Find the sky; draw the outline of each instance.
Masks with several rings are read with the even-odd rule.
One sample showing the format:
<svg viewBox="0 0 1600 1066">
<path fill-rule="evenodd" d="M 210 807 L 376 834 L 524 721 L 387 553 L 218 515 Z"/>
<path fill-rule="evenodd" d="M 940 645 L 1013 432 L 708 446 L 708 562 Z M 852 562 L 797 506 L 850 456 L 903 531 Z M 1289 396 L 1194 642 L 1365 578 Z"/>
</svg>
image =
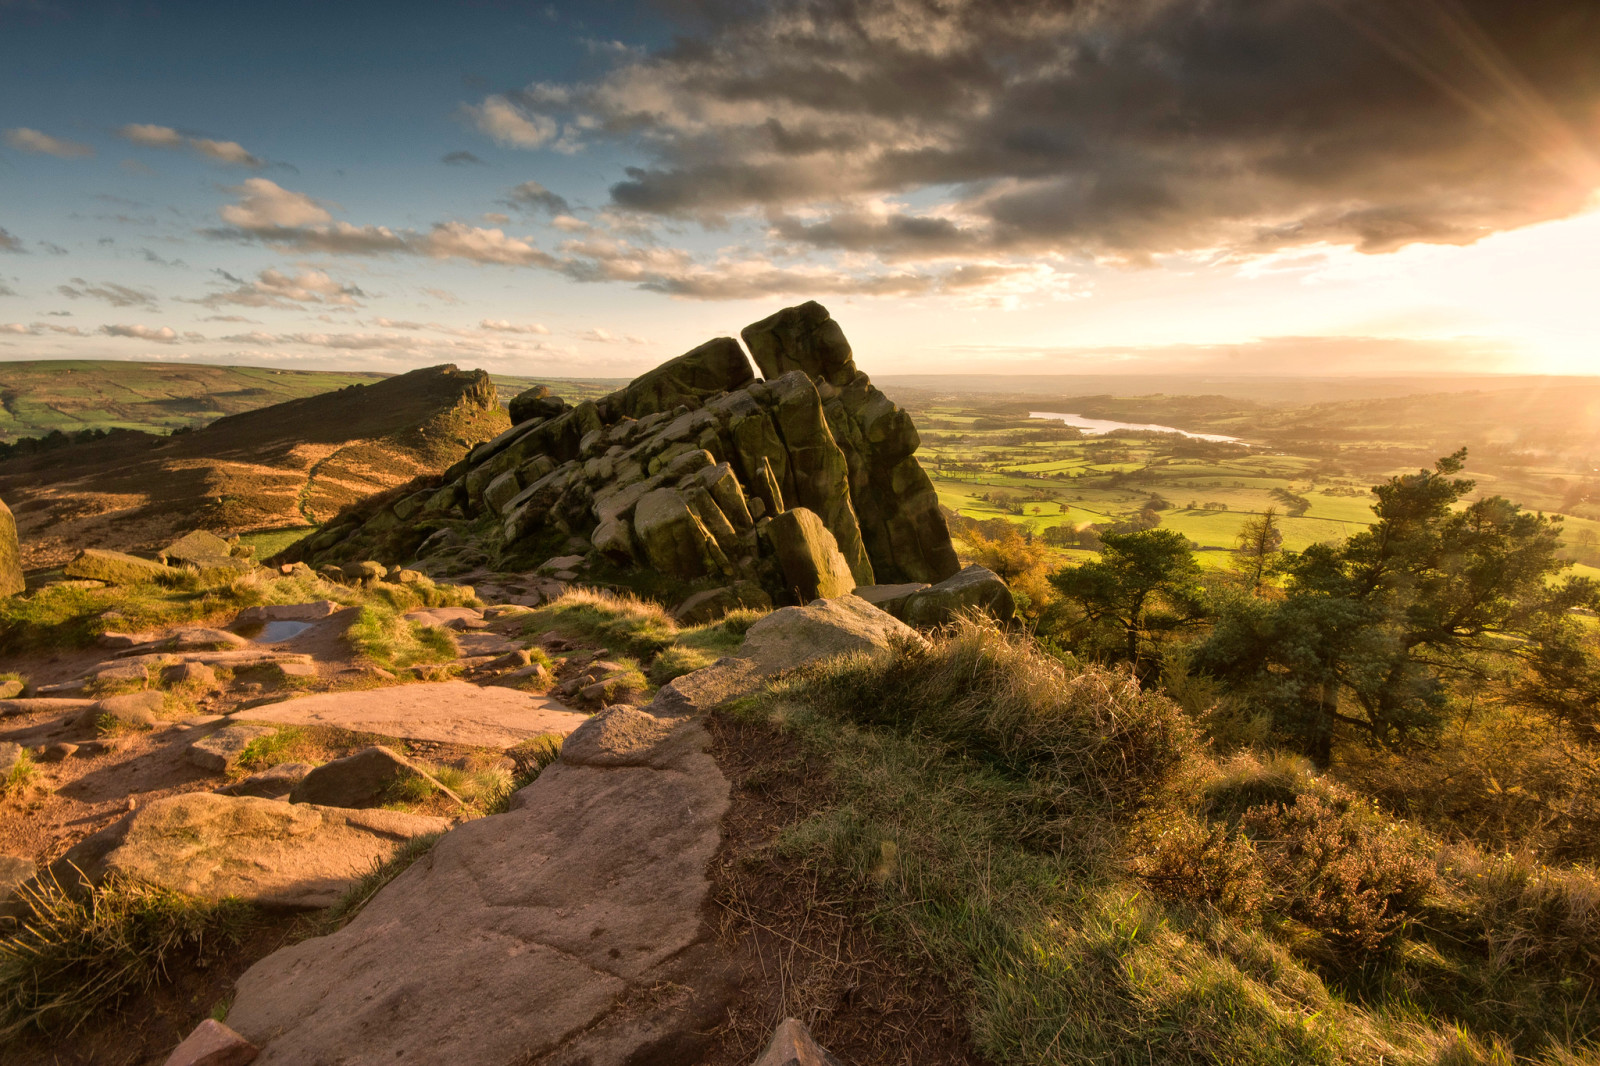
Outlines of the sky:
<svg viewBox="0 0 1600 1066">
<path fill-rule="evenodd" d="M 627 376 L 807 298 L 829 306 L 869 373 L 1202 373 L 1240 375 L 1600 372 L 1600 5 L 1588 0 L 672 0 L 236 3 L 153 0 L 0 0 L 0 360 L 103 358 L 395 371 L 444 362 L 536 377 Z"/>
</svg>

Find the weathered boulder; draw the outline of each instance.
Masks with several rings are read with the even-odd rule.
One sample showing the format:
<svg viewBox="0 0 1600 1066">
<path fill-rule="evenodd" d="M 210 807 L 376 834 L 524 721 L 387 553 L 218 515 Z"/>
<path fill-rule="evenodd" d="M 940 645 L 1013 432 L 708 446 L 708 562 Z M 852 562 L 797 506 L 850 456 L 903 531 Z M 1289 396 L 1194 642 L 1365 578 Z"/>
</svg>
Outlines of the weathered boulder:
<svg viewBox="0 0 1600 1066">
<path fill-rule="evenodd" d="M 105 728 L 150 729 L 157 723 L 157 715 L 164 709 L 165 701 L 160 693 L 149 690 L 113 696 L 96 702 L 84 711 L 80 719 L 81 724 Z"/>
<path fill-rule="evenodd" d="M 730 586 L 704 590 L 691 595 L 676 607 L 673 612 L 674 620 L 681 625 L 692 626 L 720 619 L 731 611 L 742 608 L 769 610 L 773 606 L 771 598 L 762 587 L 748 580 Z"/>
<path fill-rule="evenodd" d="M 858 586 L 853 594 L 859 597 L 904 621 L 904 609 L 907 599 L 913 594 L 930 587 L 928 583 L 918 582 Z"/>
<path fill-rule="evenodd" d="M 597 406 L 608 421 L 623 418 L 637 419 L 659 412 L 669 412 L 683 404 L 698 406 L 707 398 L 743 387 L 754 379 L 754 374 L 737 340 L 721 337 L 705 343 L 685 354 L 669 361 L 635 379 L 629 385 L 599 401 Z"/>
<path fill-rule="evenodd" d="M 64 572 L 69 577 L 97 580 L 112 585 L 133 585 L 158 581 L 170 581 L 176 579 L 180 572 L 161 563 L 120 552 L 100 549 L 85 549 L 65 567 Z"/>
<path fill-rule="evenodd" d="M 0 786 L 4 785 L 16 767 L 22 762 L 24 755 L 24 749 L 18 743 L 7 741 L 0 741 Z"/>
<path fill-rule="evenodd" d="M 26 682 L 16 678 L 0 680 L 0 702 L 13 699 L 22 695 L 26 688 Z"/>
<path fill-rule="evenodd" d="M 73 865 L 94 885 L 114 873 L 208 899 L 235 896 L 253 902 L 288 907 L 325 907 L 407 840 L 449 828 L 447 820 L 386 810 L 358 811 L 200 792 L 162 798 L 139 807 L 112 826 L 79 843 L 52 866 L 64 885 L 73 881 Z"/>
<path fill-rule="evenodd" d="M 637 503 L 633 522 L 634 535 L 650 566 L 666 574 L 686 580 L 692 580 L 727 569 L 727 557 L 677 489 L 661 488 L 645 494 Z"/>
<path fill-rule="evenodd" d="M 383 746 L 373 746 L 349 756 L 324 764 L 304 776 L 291 790 L 290 797 L 293 804 L 312 804 L 343 808 L 359 808 L 385 802 L 394 787 L 409 778 L 421 778 L 438 791 L 459 803 L 460 798 L 419 765 Z"/>
<path fill-rule="evenodd" d="M 849 565 L 839 550 L 832 534 L 815 513 L 804 507 L 795 507 L 773 518 L 764 529 L 773 546 L 787 587 L 799 602 L 806 603 L 814 599 L 843 596 L 857 587 Z"/>
<path fill-rule="evenodd" d="M 208 578 L 247 573 L 255 567 L 249 559 L 234 556 L 232 544 L 212 533 L 202 530 L 194 530 L 157 552 L 158 561 L 173 566 L 189 566 L 197 569 Z"/>
<path fill-rule="evenodd" d="M 923 638 L 903 622 L 850 594 L 817 601 L 803 607 L 784 607 L 764 617 L 751 627 L 736 657 L 751 662 L 763 675 L 773 675 L 813 662 L 852 652 L 878 652 L 892 647 L 897 640 L 923 643 Z"/>
<path fill-rule="evenodd" d="M 19 888 L 35 876 L 36 869 L 33 861 L 23 856 L 0 854 L 0 907 L 9 902 Z"/>
<path fill-rule="evenodd" d="M 25 582 L 21 562 L 20 542 L 14 517 L 4 501 L 0 499 L 0 596 L 11 596 L 25 591 Z"/>
<path fill-rule="evenodd" d="M 300 762 L 279 763 L 267 769 L 215 790 L 217 794 L 233 796 L 254 796 L 266 798 L 286 798 L 300 781 L 315 768 L 311 764 Z"/>
<path fill-rule="evenodd" d="M 276 735 L 278 730 L 271 727 L 239 723 L 225 727 L 190 744 L 186 754 L 190 763 L 204 770 L 221 773 L 232 768 L 249 745 L 256 740 Z"/>
<path fill-rule="evenodd" d="M 520 393 L 509 402 L 508 411 L 514 426 L 519 426 L 535 418 L 552 418 L 565 412 L 569 407 L 558 397 L 554 396 L 547 385 L 536 385 Z"/>
<path fill-rule="evenodd" d="M 903 616 L 909 625 L 929 627 L 945 624 L 961 612 L 975 609 L 988 614 L 1003 622 L 1011 621 L 1015 613 L 1014 597 L 1005 582 L 991 571 L 974 563 L 941 583 L 911 594 L 904 602 Z"/>
<path fill-rule="evenodd" d="M 164 1066 L 246 1066 L 258 1057 L 259 1049 L 230 1028 L 215 1019 L 208 1018 L 201 1022 L 191 1034 L 181 1042 L 165 1061 Z"/>
</svg>

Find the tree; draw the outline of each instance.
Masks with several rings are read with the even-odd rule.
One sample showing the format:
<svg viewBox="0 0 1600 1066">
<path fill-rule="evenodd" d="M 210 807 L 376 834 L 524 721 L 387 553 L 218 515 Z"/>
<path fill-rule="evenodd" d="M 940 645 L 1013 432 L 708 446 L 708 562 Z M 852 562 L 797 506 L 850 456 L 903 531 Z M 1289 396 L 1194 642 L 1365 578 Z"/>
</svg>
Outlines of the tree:
<svg viewBox="0 0 1600 1066">
<path fill-rule="evenodd" d="M 1243 570 L 1250 579 L 1252 589 L 1259 589 L 1267 572 L 1280 551 L 1283 539 L 1275 508 L 1270 506 L 1260 515 L 1246 520 L 1237 538 L 1237 551 Z"/>
<path fill-rule="evenodd" d="M 1289 579 L 1283 599 L 1271 602 L 1243 598 L 1227 603 L 1212 634 L 1197 648 L 1191 665 L 1217 678 L 1271 715 L 1276 731 L 1323 766 L 1330 760 L 1335 728 L 1344 725 L 1376 743 L 1399 746 L 1425 738 L 1440 726 L 1453 687 L 1480 685 L 1488 679 L 1481 662 L 1514 640 L 1527 640 L 1594 595 L 1585 580 L 1554 587 L 1548 580 L 1565 565 L 1557 556 L 1560 523 L 1494 496 L 1459 506 L 1475 483 L 1455 476 L 1464 467 L 1465 449 L 1438 461 L 1434 470 L 1396 477 L 1375 488 L 1377 523 L 1340 546 L 1316 545 L 1284 562 Z"/>
<path fill-rule="evenodd" d="M 982 523 L 972 523 L 961 530 L 960 535 L 970 549 L 969 554 L 972 559 L 997 574 L 1026 600 L 1018 605 L 1024 607 L 1042 604 L 1049 591 L 1044 569 L 1049 554 L 1044 540 L 1034 538 L 1030 531 L 1026 533 L 1013 524 L 1002 520 L 990 520 Z"/>
<path fill-rule="evenodd" d="M 1048 580 L 1078 614 L 1067 626 L 1075 632 L 1077 648 L 1092 656 L 1127 661 L 1142 681 L 1152 677 L 1159 658 L 1153 651 L 1160 639 L 1205 619 L 1205 603 L 1199 582 L 1200 570 L 1186 537 L 1174 530 L 1152 529 L 1135 532 L 1103 533 L 1100 559 L 1055 571 Z"/>
</svg>

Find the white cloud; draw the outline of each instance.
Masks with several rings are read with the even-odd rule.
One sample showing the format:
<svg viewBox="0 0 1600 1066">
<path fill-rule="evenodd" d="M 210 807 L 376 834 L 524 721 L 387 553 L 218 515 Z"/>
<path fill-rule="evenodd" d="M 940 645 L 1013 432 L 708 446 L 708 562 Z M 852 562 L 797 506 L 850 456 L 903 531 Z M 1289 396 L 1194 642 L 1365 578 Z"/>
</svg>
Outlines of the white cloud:
<svg viewBox="0 0 1600 1066">
<path fill-rule="evenodd" d="M 126 124 L 118 130 L 119 135 L 132 143 L 147 147 L 178 148 L 184 144 L 185 138 L 173 128 L 150 124 Z"/>
<path fill-rule="evenodd" d="M 180 334 L 169 326 L 153 327 L 135 324 L 111 324 L 100 326 L 100 332 L 107 335 L 165 344 L 175 344 L 184 339 L 192 340 L 203 339 L 197 334 Z"/>
<path fill-rule="evenodd" d="M 327 210 L 305 195 L 288 190 L 265 178 L 250 178 L 231 190 L 242 197 L 238 203 L 226 205 L 219 212 L 224 221 L 243 230 L 256 231 L 297 228 L 330 222 L 332 217 Z"/>
<path fill-rule="evenodd" d="M 187 136 L 170 127 L 151 124 L 127 124 L 117 131 L 121 137 L 139 146 L 167 149 L 179 149 L 187 147 L 202 156 L 223 164 L 256 168 L 265 165 L 263 161 L 235 142 Z"/>
<path fill-rule="evenodd" d="M 649 343 L 645 339 L 626 334 L 616 334 L 604 328 L 597 327 L 579 334 L 580 339 L 603 343 L 613 343 L 644 344 Z"/>
<path fill-rule="evenodd" d="M 485 98 L 481 106 L 464 105 L 463 110 L 480 130 L 502 145 L 520 148 L 537 148 L 553 138 L 558 128 L 554 121 L 542 115 L 526 115 L 504 96 L 492 95 Z"/>
<path fill-rule="evenodd" d="M 254 282 L 245 282 L 230 275 L 223 275 L 237 284 L 236 288 L 194 301 L 212 307 L 228 304 L 255 307 L 287 308 L 309 303 L 354 307 L 361 306 L 357 299 L 367 295 L 358 287 L 337 281 L 324 271 L 307 270 L 291 275 L 272 267 L 260 272 Z"/>
<path fill-rule="evenodd" d="M 550 329 L 541 323 L 521 324 L 515 324 L 503 319 L 499 320 L 484 319 L 480 324 L 481 328 L 496 332 L 546 335 L 550 333 Z"/>
<path fill-rule="evenodd" d="M 90 157 L 95 154 L 94 148 L 86 144 L 57 138 L 30 128 L 20 127 L 7 130 L 5 137 L 7 144 L 16 149 L 32 153 L 49 155 L 65 159 Z"/>
<path fill-rule="evenodd" d="M 102 300 L 114 307 L 142 307 L 153 308 L 157 302 L 154 293 L 114 283 L 104 283 L 100 285 L 91 285 L 82 278 L 75 277 L 70 279 L 74 284 L 57 286 L 57 292 L 70 299 L 92 298 Z"/>
</svg>

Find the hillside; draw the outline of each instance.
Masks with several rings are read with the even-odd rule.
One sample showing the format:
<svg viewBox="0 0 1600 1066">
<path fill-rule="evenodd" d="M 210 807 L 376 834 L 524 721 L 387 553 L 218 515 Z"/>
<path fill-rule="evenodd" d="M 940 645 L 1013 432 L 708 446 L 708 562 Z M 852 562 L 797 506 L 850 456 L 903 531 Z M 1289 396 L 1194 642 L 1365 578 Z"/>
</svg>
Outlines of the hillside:
<svg viewBox="0 0 1600 1066">
<path fill-rule="evenodd" d="M 381 381 L 386 375 L 376 373 L 285 370 L 254 367 L 209 366 L 94 360 L 7 361 L 0 370 L 0 443 L 62 431 L 133 429 L 166 432 L 183 427 L 197 427 L 218 418 L 343 388 L 351 384 Z"/>
<path fill-rule="evenodd" d="M 121 429 L 103 439 L 0 462 L 0 493 L 16 514 L 27 568 L 58 564 L 83 547 L 147 548 L 193 527 L 235 532 L 313 525 L 357 499 L 450 465 L 472 444 L 505 428 L 506 419 L 488 375 L 447 364 L 223 417 L 201 429 L 168 437 Z"/>
</svg>

